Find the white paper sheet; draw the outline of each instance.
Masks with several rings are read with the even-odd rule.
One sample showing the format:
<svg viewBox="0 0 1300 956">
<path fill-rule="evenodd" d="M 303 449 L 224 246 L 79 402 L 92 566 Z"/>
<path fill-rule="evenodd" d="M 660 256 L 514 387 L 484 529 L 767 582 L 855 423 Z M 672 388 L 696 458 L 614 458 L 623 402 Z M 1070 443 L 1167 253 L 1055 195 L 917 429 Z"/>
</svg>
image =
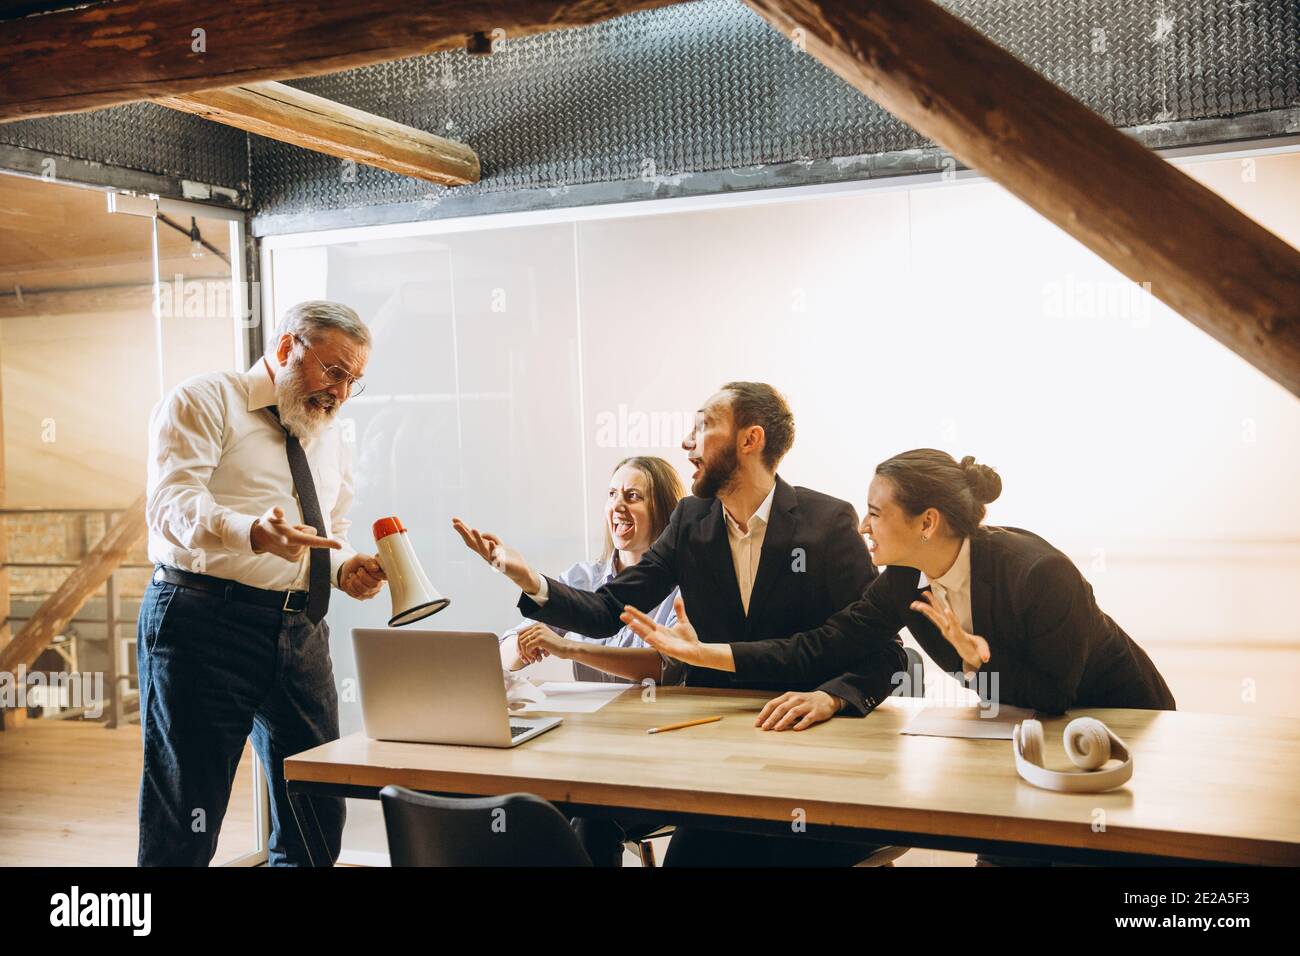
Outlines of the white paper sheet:
<svg viewBox="0 0 1300 956">
<path fill-rule="evenodd" d="M 626 691 L 640 686 L 633 684 L 598 682 L 560 682 L 548 681 L 538 685 L 543 695 L 540 700 L 527 702 L 521 710 L 512 710 L 512 713 L 594 713 Z"/>
<path fill-rule="evenodd" d="M 507 712 L 512 713 L 521 713 L 531 704 L 535 704 L 543 700 L 546 696 L 539 686 L 521 675 L 507 670 L 503 670 L 503 678 L 505 686 L 507 702 Z"/>
<path fill-rule="evenodd" d="M 1012 739 L 1012 730 L 1016 724 L 1035 717 L 1035 710 L 1000 705 L 995 712 L 991 707 L 985 708 L 977 706 L 928 706 L 918 712 L 899 733 L 914 735 L 979 739 Z"/>
</svg>

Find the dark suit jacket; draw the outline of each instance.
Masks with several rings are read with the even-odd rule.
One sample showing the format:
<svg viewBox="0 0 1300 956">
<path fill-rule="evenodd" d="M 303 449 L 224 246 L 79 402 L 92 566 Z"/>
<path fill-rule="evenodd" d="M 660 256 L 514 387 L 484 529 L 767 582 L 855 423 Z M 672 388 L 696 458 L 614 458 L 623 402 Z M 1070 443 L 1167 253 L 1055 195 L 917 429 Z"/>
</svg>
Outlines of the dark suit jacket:
<svg viewBox="0 0 1300 956">
<path fill-rule="evenodd" d="M 679 586 L 689 619 L 703 642 L 732 643 L 735 647 L 812 628 L 858 598 L 877 575 L 858 529 L 857 515 L 849 503 L 805 488 L 790 486 L 778 476 L 748 615 L 743 611 L 721 501 L 688 496 L 678 503 L 667 527 L 640 562 L 594 592 L 579 591 L 548 577 L 548 599 L 543 607 L 524 595 L 517 606 L 526 617 L 592 637 L 609 636 L 623 627 L 619 617 L 625 604 L 644 610 L 654 607 Z M 821 689 L 846 701 L 845 713 L 866 714 L 891 692 L 893 675 L 906 667 L 898 634 L 881 634 L 865 642 L 856 635 L 828 639 L 826 651 L 818 660 L 801 660 L 796 672 L 770 666 L 761 674 L 750 672 L 738 654 L 735 674 L 689 667 L 685 682 L 691 686 L 755 688 L 780 691 Z"/>
<path fill-rule="evenodd" d="M 989 643 L 990 661 L 980 671 L 988 676 L 969 685 L 1001 703 L 1057 714 L 1077 707 L 1110 707 L 1175 710 L 1175 699 L 1148 656 L 1096 603 L 1091 586 L 1066 556 L 1035 534 L 1017 528 L 982 527 L 971 538 L 971 607 L 974 631 Z M 906 626 L 926 652 L 949 674 L 964 670 L 960 656 L 931 622 L 909 607 L 921 594 L 918 569 L 897 566 L 887 568 L 856 602 L 819 627 L 783 640 L 755 643 L 735 650 L 738 666 L 743 655 L 755 674 L 800 674 L 805 664 L 829 653 L 824 648 L 841 644 L 847 634 L 867 643 Z"/>
</svg>

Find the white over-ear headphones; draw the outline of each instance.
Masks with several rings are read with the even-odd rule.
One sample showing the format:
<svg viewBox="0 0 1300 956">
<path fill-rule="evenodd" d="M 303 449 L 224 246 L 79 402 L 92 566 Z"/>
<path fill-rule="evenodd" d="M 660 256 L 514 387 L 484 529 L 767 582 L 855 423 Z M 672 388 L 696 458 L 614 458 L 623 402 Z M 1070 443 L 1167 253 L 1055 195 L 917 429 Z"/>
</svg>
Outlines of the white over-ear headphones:
<svg viewBox="0 0 1300 956">
<path fill-rule="evenodd" d="M 1029 719 L 1015 726 L 1012 740 L 1017 771 L 1022 778 L 1040 788 L 1065 792 L 1101 792 L 1121 786 L 1132 777 L 1133 761 L 1126 744 L 1101 721 L 1091 717 L 1078 717 L 1065 726 L 1063 742 L 1066 754 L 1079 771 L 1057 771 L 1047 769 L 1043 764 L 1043 728 L 1039 720 Z M 1113 759 L 1120 761 L 1117 765 L 1105 766 Z"/>
</svg>

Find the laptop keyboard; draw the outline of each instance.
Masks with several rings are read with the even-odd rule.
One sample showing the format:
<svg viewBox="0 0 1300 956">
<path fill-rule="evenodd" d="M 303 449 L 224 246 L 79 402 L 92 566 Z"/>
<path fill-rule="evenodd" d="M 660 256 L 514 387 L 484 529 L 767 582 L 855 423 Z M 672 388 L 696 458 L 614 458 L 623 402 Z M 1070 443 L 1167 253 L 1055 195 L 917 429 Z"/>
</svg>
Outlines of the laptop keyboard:
<svg viewBox="0 0 1300 956">
<path fill-rule="evenodd" d="M 511 739 L 513 739 L 535 728 L 531 726 L 524 726 L 512 724 L 510 726 Z"/>
</svg>

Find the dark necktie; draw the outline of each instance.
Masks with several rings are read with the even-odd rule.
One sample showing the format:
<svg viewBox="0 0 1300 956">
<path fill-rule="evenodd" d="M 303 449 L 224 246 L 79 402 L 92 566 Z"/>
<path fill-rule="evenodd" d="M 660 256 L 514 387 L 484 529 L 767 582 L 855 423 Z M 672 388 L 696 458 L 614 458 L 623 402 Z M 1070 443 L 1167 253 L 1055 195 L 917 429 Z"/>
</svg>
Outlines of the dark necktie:
<svg viewBox="0 0 1300 956">
<path fill-rule="evenodd" d="M 318 536 L 325 536 L 325 528 L 314 484 L 305 453 L 297 437 L 284 428 L 279 416 L 278 407 L 273 405 L 269 409 L 285 433 L 287 458 L 294 486 L 300 505 L 304 524 L 314 527 Z M 330 596 L 330 561 L 328 548 L 311 548 L 309 560 L 309 584 L 306 616 L 314 623 L 323 619 L 327 612 Z"/>
</svg>

